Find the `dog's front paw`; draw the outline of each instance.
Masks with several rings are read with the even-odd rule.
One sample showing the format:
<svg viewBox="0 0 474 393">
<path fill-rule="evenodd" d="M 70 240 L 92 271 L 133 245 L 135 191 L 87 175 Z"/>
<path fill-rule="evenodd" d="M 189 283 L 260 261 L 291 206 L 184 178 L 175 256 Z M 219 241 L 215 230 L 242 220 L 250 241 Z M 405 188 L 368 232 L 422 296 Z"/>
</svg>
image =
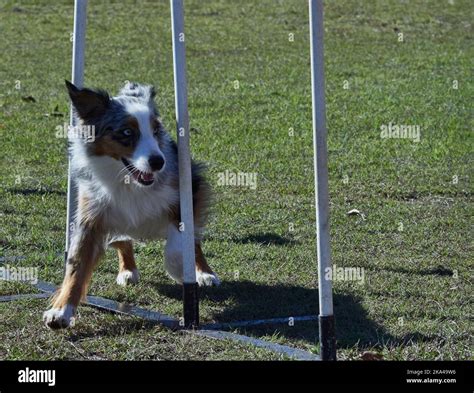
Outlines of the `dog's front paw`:
<svg viewBox="0 0 474 393">
<path fill-rule="evenodd" d="M 74 326 L 75 320 L 74 316 L 75 314 L 75 309 L 72 305 L 67 305 L 62 308 L 63 309 L 53 308 L 43 313 L 43 320 L 47 327 L 54 330 L 67 328 Z"/>
<path fill-rule="evenodd" d="M 196 280 L 199 286 L 216 286 L 220 285 L 221 282 L 215 273 L 204 273 L 206 272 L 197 271 L 196 274 Z"/>
<path fill-rule="evenodd" d="M 133 269 L 132 271 L 128 270 L 124 270 L 119 273 L 117 277 L 116 282 L 117 284 L 122 286 L 126 286 L 130 284 L 137 284 L 139 280 L 139 273 L 137 269 Z"/>
</svg>

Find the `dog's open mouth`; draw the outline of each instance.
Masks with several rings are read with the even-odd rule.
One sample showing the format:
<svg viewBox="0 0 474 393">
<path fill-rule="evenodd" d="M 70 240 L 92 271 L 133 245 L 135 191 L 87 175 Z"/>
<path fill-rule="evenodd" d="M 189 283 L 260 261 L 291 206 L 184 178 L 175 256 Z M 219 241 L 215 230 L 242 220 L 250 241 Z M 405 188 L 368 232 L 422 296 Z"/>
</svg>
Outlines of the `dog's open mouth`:
<svg viewBox="0 0 474 393">
<path fill-rule="evenodd" d="M 153 173 L 145 172 L 141 171 L 138 169 L 126 159 L 122 157 L 122 161 L 125 166 L 128 170 L 132 178 L 137 182 L 145 186 L 149 186 L 154 183 L 154 177 Z"/>
</svg>

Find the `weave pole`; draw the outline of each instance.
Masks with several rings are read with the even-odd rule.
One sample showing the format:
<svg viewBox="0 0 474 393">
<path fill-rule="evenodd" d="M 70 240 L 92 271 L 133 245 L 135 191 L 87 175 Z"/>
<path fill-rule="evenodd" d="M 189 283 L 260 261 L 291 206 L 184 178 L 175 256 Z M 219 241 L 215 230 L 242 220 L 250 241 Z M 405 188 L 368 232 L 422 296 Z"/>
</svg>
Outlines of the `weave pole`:
<svg viewBox="0 0 474 393">
<path fill-rule="evenodd" d="M 315 194 L 317 234 L 318 277 L 319 297 L 319 328 L 321 360 L 336 360 L 336 346 L 332 291 L 332 279 L 326 279 L 326 271 L 331 268 L 331 263 L 329 229 L 328 176 L 327 153 L 327 140 L 325 94 L 323 39 L 324 35 L 323 16 L 323 5 L 322 0 L 309 0 L 310 44 L 312 96 L 312 110 L 314 157 Z"/>
<path fill-rule="evenodd" d="M 177 131 L 179 176 L 180 210 L 181 218 L 180 229 L 182 237 L 183 263 L 183 304 L 184 324 L 187 329 L 199 326 L 199 310 L 198 289 L 196 281 L 194 231 L 192 185 L 189 125 L 187 94 L 186 65 L 183 0 L 170 0 L 171 11 L 173 55 L 175 103 Z"/>
<path fill-rule="evenodd" d="M 87 0 L 75 0 L 74 9 L 73 49 L 72 56 L 72 83 L 79 88 L 83 87 L 84 77 L 85 42 L 87 9 Z M 69 246 L 74 229 L 74 216 L 77 203 L 77 188 L 72 178 L 71 167 L 71 157 L 68 153 L 68 170 L 67 193 L 67 206 L 66 229 L 65 254 L 65 263 L 67 263 Z M 70 109 L 70 126 L 68 130 L 71 131 L 77 126 L 77 120 L 74 114 L 72 103 Z M 71 138 L 75 135 L 70 136 L 68 132 L 68 146 Z"/>
</svg>

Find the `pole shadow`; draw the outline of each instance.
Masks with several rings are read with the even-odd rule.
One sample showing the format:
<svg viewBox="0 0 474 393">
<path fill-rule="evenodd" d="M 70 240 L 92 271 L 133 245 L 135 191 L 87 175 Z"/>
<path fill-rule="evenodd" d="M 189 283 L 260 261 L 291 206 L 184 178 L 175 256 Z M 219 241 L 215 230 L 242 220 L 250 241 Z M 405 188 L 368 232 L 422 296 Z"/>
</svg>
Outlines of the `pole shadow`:
<svg viewBox="0 0 474 393">
<path fill-rule="evenodd" d="M 273 318 L 286 318 L 309 315 L 318 315 L 319 311 L 318 293 L 317 289 L 307 288 L 301 286 L 281 284 L 269 285 L 247 281 L 224 281 L 219 287 L 205 288 L 200 288 L 201 309 L 210 315 L 213 321 L 220 323 Z M 336 335 L 339 348 L 350 348 L 356 346 L 360 349 L 369 348 L 391 344 L 395 345 L 406 344 L 412 341 L 430 341 L 436 339 L 416 332 L 400 337 L 394 336 L 385 330 L 383 326 L 370 319 L 361 304 L 361 299 L 350 295 L 334 294 L 334 310 L 336 322 Z M 293 325 L 283 324 L 261 325 L 253 327 L 247 327 L 241 331 L 261 336 L 277 334 L 284 337 L 314 345 L 319 341 L 318 321 L 295 321 Z M 156 283 L 155 288 L 161 295 L 180 301 L 182 297 L 181 287 L 171 284 Z"/>
<path fill-rule="evenodd" d="M 34 195 L 42 196 L 54 194 L 53 195 L 65 196 L 68 194 L 64 191 L 49 188 L 45 188 L 39 187 L 41 188 L 11 188 L 7 189 L 8 192 L 12 194 L 27 196 Z"/>
<path fill-rule="evenodd" d="M 233 239 L 234 243 L 247 244 L 254 243 L 268 245 L 276 245 L 280 246 L 287 245 L 294 245 L 300 243 L 292 238 L 287 237 L 283 237 L 277 234 L 273 233 L 260 233 L 246 236 L 238 239 Z"/>
</svg>

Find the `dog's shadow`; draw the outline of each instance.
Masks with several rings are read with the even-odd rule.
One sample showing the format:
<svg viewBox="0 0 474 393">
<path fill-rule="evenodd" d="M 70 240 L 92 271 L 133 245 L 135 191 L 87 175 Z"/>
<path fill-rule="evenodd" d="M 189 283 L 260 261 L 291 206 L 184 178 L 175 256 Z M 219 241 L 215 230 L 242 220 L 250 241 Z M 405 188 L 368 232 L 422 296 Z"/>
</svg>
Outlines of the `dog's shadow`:
<svg viewBox="0 0 474 393">
<path fill-rule="evenodd" d="M 222 324 L 245 320 L 276 318 L 288 318 L 288 323 L 271 324 L 240 328 L 240 333 L 259 337 L 277 335 L 303 344 L 316 345 L 319 340 L 318 320 L 304 321 L 295 320 L 291 325 L 289 317 L 318 314 L 318 290 L 299 286 L 282 284 L 269 285 L 247 281 L 225 281 L 218 287 L 200 288 L 201 311 L 217 322 Z M 335 294 L 333 299 L 336 322 L 336 335 L 338 348 L 357 348 L 358 352 L 375 347 L 407 345 L 413 342 L 427 342 L 435 340 L 436 336 L 428 336 L 415 332 L 400 336 L 393 336 L 380 325 L 370 319 L 358 298 L 350 295 Z M 128 320 L 114 320 L 98 330 L 91 327 L 79 332 L 70 332 L 67 339 L 73 342 L 89 337 L 122 335 L 126 331 L 150 330 L 155 328 L 155 322 L 136 319 Z M 163 296 L 182 301 L 182 288 L 175 284 L 155 283 L 154 288 Z"/>
<path fill-rule="evenodd" d="M 247 281 L 224 281 L 219 287 L 201 288 L 199 292 L 203 314 L 209 315 L 216 322 L 225 324 L 226 322 L 274 318 L 288 318 L 288 323 L 261 325 L 252 328 L 246 327 L 243 331 L 261 336 L 275 334 L 314 345 L 318 340 L 318 321 L 301 322 L 297 320 L 290 324 L 290 317 L 309 315 L 318 315 L 318 290 L 294 285 L 279 284 L 269 285 Z M 358 298 L 350 295 L 334 294 L 334 310 L 336 321 L 336 334 L 339 347 L 350 348 L 357 345 L 359 349 L 390 344 L 395 345 L 405 344 L 411 341 L 431 341 L 436 337 L 428 337 L 416 332 L 400 337 L 393 336 L 380 325 L 370 319 Z M 181 287 L 171 284 L 156 283 L 155 288 L 160 294 L 180 301 L 182 297 Z"/>
<path fill-rule="evenodd" d="M 245 236 L 245 237 L 233 239 L 234 243 L 247 244 L 255 244 L 255 243 L 267 245 L 276 245 L 280 246 L 287 245 L 294 245 L 300 243 L 292 238 L 287 237 L 283 237 L 277 234 L 273 233 L 269 233 L 265 232 L 265 233 L 254 234 Z"/>
<path fill-rule="evenodd" d="M 238 330 L 244 333 L 259 336 L 271 335 L 275 334 L 302 343 L 314 345 L 318 342 L 318 320 L 301 322 L 297 319 L 290 325 L 291 317 L 319 315 L 318 289 L 283 283 L 262 283 L 245 280 L 224 280 L 219 287 L 204 287 L 199 290 L 200 303 L 203 319 L 202 323 L 214 322 L 222 324 L 247 320 L 257 320 L 275 318 L 288 318 L 288 323 L 260 325 Z M 336 292 L 333 299 L 336 322 L 336 335 L 339 348 L 351 348 L 356 346 L 358 350 L 385 345 L 399 345 L 411 342 L 430 341 L 437 339 L 415 332 L 402 336 L 394 336 L 382 326 L 371 319 L 362 305 L 361 299 L 354 295 L 340 294 Z M 299 243 L 291 238 L 284 238 L 275 234 L 263 233 L 232 240 L 238 243 L 261 243 L 286 247 Z M 159 295 L 182 302 L 182 287 L 173 283 L 151 282 L 152 287 Z M 129 329 L 152 328 L 155 324 L 130 322 Z M 104 329 L 102 333 L 106 335 L 114 335 L 113 331 Z"/>
</svg>

